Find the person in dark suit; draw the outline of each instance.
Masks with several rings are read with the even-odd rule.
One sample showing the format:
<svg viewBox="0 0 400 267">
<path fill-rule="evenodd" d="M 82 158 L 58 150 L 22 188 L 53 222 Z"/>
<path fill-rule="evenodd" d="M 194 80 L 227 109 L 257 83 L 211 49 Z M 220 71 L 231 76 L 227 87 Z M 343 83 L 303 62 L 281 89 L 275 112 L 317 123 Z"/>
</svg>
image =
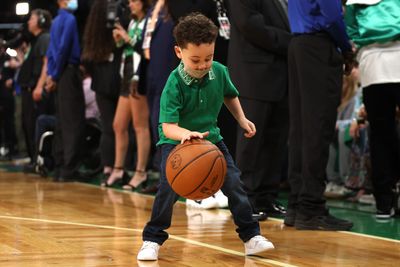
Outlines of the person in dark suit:
<svg viewBox="0 0 400 267">
<path fill-rule="evenodd" d="M 289 20 L 293 37 L 289 47 L 289 94 L 290 116 L 289 151 L 289 174 L 288 179 L 291 189 L 288 202 L 288 210 L 283 223 L 287 226 L 293 226 L 299 230 L 350 230 L 354 224 L 350 221 L 338 218 L 329 213 L 323 194 L 325 190 L 326 170 L 329 154 L 329 146 L 334 137 L 337 115 L 337 111 L 341 98 L 342 88 L 343 66 L 346 74 L 350 74 L 353 64 L 353 56 L 352 47 L 345 29 L 343 18 L 341 0 L 328 1 L 324 0 L 290 0 L 289 7 Z"/>
<path fill-rule="evenodd" d="M 250 140 L 243 137 L 243 133 L 238 133 L 237 137 L 236 158 L 238 166 L 243 171 L 242 178 L 254 211 L 254 217 L 260 220 L 265 219 L 267 215 L 281 215 L 285 214 L 285 208 L 276 202 L 279 186 L 281 171 L 287 143 L 289 122 L 288 113 L 288 76 L 287 55 L 289 43 L 291 39 L 290 29 L 287 14 L 287 0 L 230 0 L 231 24 L 231 37 L 228 58 L 228 64 L 233 82 L 238 88 L 243 109 L 249 117 L 257 126 L 257 135 Z"/>
</svg>

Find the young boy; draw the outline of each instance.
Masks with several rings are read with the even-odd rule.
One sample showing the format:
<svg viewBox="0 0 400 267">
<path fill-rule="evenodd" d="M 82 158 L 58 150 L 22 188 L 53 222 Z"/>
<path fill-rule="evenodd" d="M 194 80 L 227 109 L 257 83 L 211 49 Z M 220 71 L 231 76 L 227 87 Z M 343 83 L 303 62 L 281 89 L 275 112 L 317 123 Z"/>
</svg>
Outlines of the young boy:
<svg viewBox="0 0 400 267">
<path fill-rule="evenodd" d="M 137 256 L 137 260 L 157 260 L 159 247 L 168 239 L 168 233 L 164 231 L 170 227 L 173 207 L 179 196 L 173 191 L 167 181 L 165 173 L 166 159 L 173 148 L 178 144 L 193 138 L 205 138 L 215 144 L 224 155 L 227 163 L 227 174 L 221 190 L 229 198 L 229 207 L 236 225 L 239 236 L 245 244 L 245 255 L 253 255 L 274 248 L 273 244 L 260 235 L 259 223 L 252 219 L 252 210 L 240 179 L 240 173 L 222 140 L 217 123 L 218 114 L 223 103 L 224 103 L 244 130 L 246 137 L 250 138 L 256 134 L 255 125 L 245 117 L 237 96 L 238 92 L 230 80 L 226 67 L 213 61 L 214 48 L 218 30 L 211 20 L 198 13 L 192 13 L 180 21 L 173 31 L 177 44 L 175 51 L 177 55 L 182 61 L 178 67 L 171 73 L 162 94 L 160 104 L 160 119 L 159 131 L 162 156 L 160 185 L 153 206 L 151 219 L 143 229 L 143 245 Z"/>
</svg>

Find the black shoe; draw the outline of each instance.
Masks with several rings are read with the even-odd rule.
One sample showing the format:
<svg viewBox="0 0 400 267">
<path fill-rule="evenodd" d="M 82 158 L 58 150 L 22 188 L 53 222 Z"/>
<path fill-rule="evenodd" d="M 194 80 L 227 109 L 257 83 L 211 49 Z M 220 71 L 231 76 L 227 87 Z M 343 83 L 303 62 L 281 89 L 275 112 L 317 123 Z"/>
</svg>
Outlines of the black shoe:
<svg viewBox="0 0 400 267">
<path fill-rule="evenodd" d="M 342 231 L 346 231 L 351 229 L 353 225 L 353 222 L 337 218 L 331 215 L 327 211 L 327 213 L 323 215 L 311 216 L 306 216 L 299 214 L 296 215 L 295 223 L 294 226 L 299 230 L 313 230 Z"/>
<path fill-rule="evenodd" d="M 156 183 L 154 184 L 141 189 L 140 192 L 146 194 L 153 194 L 157 192 L 158 190 L 158 183 Z"/>
<path fill-rule="evenodd" d="M 396 213 L 394 208 L 390 208 L 390 209 L 384 211 L 380 210 L 377 210 L 376 215 L 376 219 L 380 220 L 384 220 L 389 219 L 395 216 Z"/>
<path fill-rule="evenodd" d="M 285 225 L 291 227 L 295 225 L 296 215 L 296 210 L 294 209 L 288 208 L 286 214 L 285 213 L 284 223 Z"/>
<path fill-rule="evenodd" d="M 84 176 L 84 175 L 78 172 L 73 174 L 67 175 L 61 175 L 57 178 L 59 179 L 54 179 L 55 182 L 63 182 L 61 183 L 68 182 L 74 182 L 76 181 L 81 182 L 85 182 L 89 180 L 89 178 Z"/>
<path fill-rule="evenodd" d="M 130 177 L 128 173 L 124 171 L 123 170 L 122 176 L 115 179 L 113 183 L 112 184 L 108 184 L 107 182 L 110 176 L 108 176 L 107 180 L 104 181 L 104 185 L 103 183 L 102 186 L 109 187 L 118 186 L 118 187 L 128 183 L 130 179 Z"/>
<path fill-rule="evenodd" d="M 276 216 L 280 217 L 285 216 L 286 212 L 286 208 L 281 204 L 278 202 L 274 202 L 261 210 L 261 212 L 263 212 L 267 214 L 267 215 L 271 217 L 272 216 Z"/>
<path fill-rule="evenodd" d="M 259 213 L 253 213 L 252 216 L 253 219 L 259 221 L 263 221 L 267 220 L 268 217 L 266 213 L 262 212 L 257 212 Z"/>
<path fill-rule="evenodd" d="M 25 164 L 23 167 L 23 172 L 27 174 L 30 173 L 37 173 L 36 170 L 36 164 L 32 163 L 28 163 L 30 164 Z"/>
<path fill-rule="evenodd" d="M 60 170 L 58 169 L 54 169 L 52 176 L 52 180 L 55 182 L 58 182 L 60 175 Z"/>
</svg>

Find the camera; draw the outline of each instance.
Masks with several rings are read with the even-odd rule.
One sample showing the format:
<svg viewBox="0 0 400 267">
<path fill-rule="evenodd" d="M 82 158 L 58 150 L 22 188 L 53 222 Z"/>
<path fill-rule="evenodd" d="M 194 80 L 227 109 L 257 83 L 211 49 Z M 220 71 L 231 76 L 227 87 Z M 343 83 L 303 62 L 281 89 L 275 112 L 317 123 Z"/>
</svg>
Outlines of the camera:
<svg viewBox="0 0 400 267">
<path fill-rule="evenodd" d="M 24 42 L 29 42 L 32 36 L 29 32 L 26 24 L 22 24 L 19 28 L 10 29 L 7 35 L 8 35 L 9 39 L 5 40 L 6 39 L 0 39 L 0 47 L 1 51 L 5 50 L 8 48 L 14 49 L 18 47 Z"/>
<path fill-rule="evenodd" d="M 118 16 L 118 6 L 120 1 L 118 0 L 107 0 L 107 12 L 106 16 L 107 22 L 107 28 L 113 28 L 116 20 Z"/>
<path fill-rule="evenodd" d="M 126 26 L 129 24 L 130 18 L 130 12 L 126 0 L 107 0 L 107 7 L 106 14 L 107 24 L 107 28 L 111 29 L 114 28 L 116 23 L 120 23 L 122 26 Z"/>
</svg>

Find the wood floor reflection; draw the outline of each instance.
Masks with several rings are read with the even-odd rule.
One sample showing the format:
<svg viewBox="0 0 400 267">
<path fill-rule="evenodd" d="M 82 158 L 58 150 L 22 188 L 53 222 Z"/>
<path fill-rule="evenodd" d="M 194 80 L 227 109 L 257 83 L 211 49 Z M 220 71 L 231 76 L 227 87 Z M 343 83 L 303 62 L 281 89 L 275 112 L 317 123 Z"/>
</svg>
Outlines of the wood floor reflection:
<svg viewBox="0 0 400 267">
<path fill-rule="evenodd" d="M 172 226 L 169 230 L 170 238 L 161 249 L 159 261 L 140 264 L 136 261 L 136 254 L 141 245 L 141 232 L 150 215 L 153 198 L 135 193 L 128 193 L 80 183 L 72 183 L 58 184 L 42 178 L 16 173 L 0 172 L 0 266 L 27 266 L 31 267 L 56 266 L 197 266 L 244 266 L 248 267 L 261 266 L 399 266 L 400 254 L 400 242 L 340 232 L 299 231 L 283 227 L 281 221 L 271 220 L 261 223 L 262 233 L 276 245 L 276 250 L 265 253 L 260 257 L 243 257 L 243 245 L 238 238 L 229 212 L 225 210 L 202 211 L 196 210 L 187 210 L 184 204 L 179 203 L 175 206 Z"/>
</svg>

